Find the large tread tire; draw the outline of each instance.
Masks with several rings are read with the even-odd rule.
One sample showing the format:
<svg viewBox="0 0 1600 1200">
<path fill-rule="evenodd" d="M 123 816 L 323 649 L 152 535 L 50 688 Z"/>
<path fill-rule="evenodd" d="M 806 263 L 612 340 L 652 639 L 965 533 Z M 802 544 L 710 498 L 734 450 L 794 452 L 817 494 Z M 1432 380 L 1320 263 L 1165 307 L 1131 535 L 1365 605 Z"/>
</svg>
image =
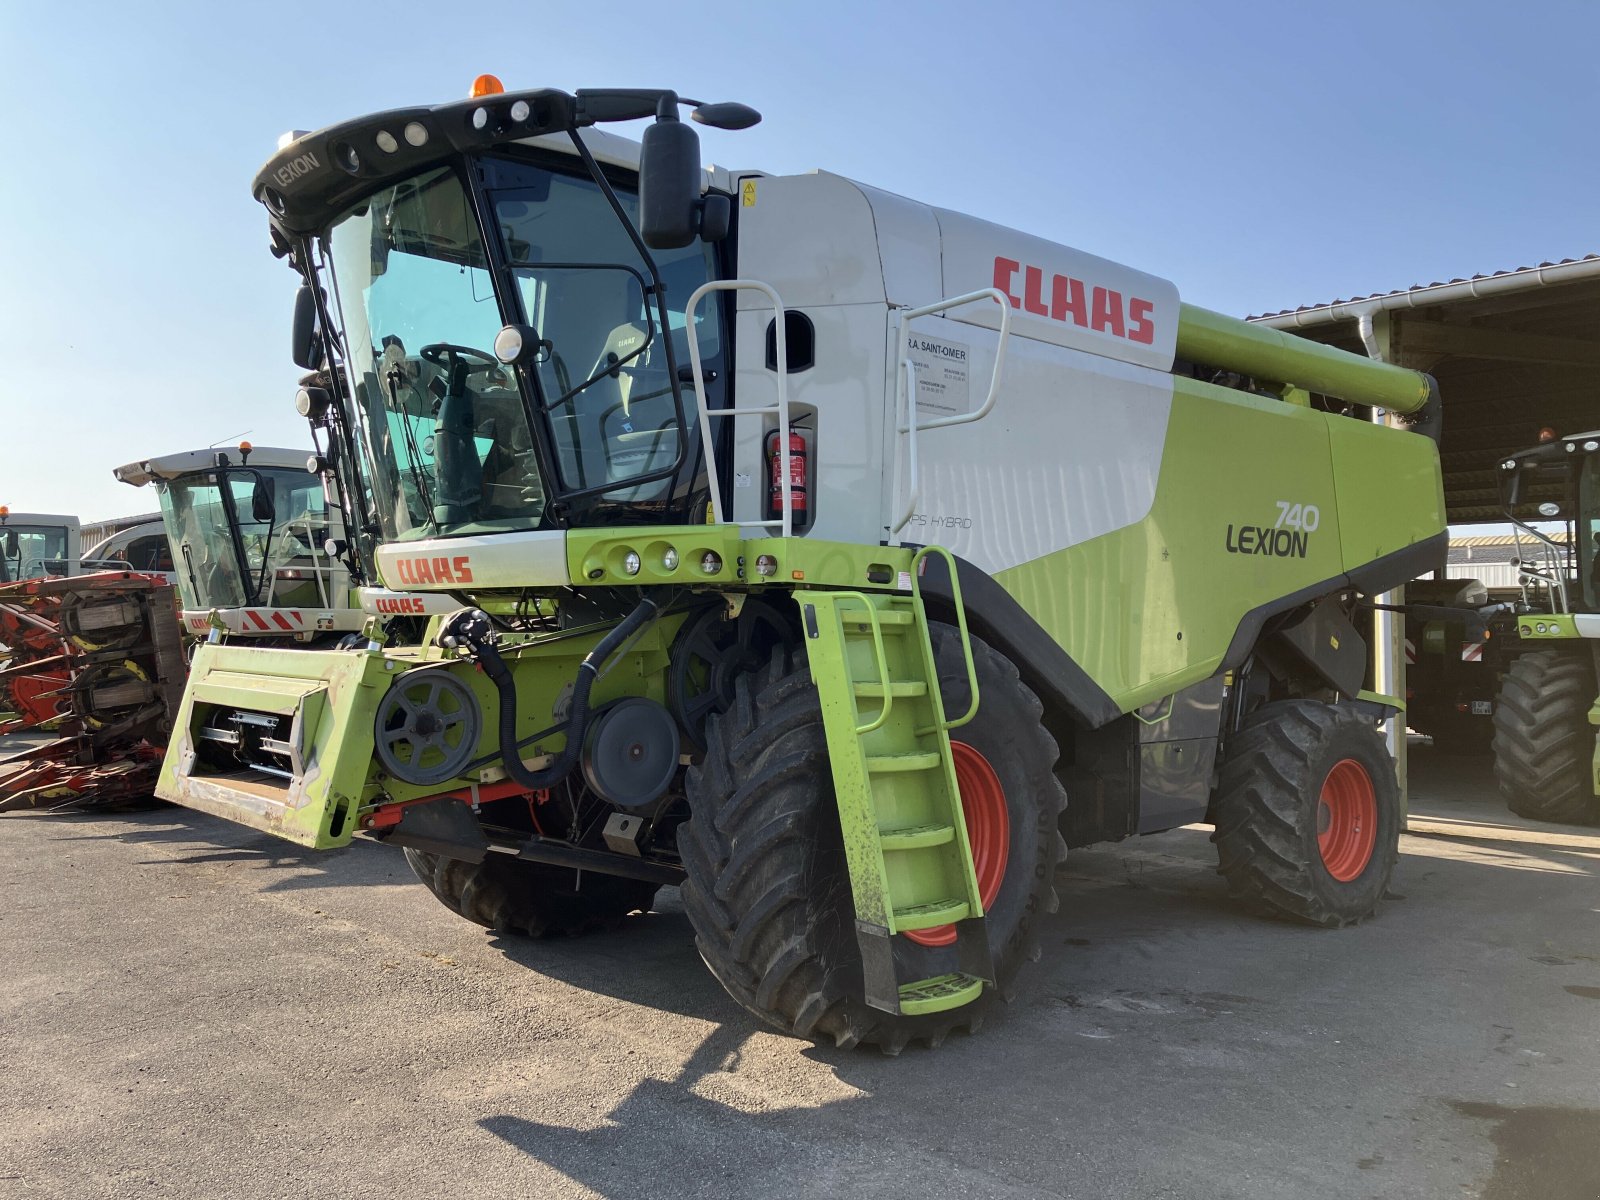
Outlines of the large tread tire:
<svg viewBox="0 0 1600 1200">
<path fill-rule="evenodd" d="M 409 847 L 404 850 L 407 863 L 440 902 L 456 914 L 496 932 L 511 932 L 535 938 L 577 934 L 616 927 L 631 913 L 649 911 L 658 886 L 654 883 L 598 873 L 533 863 L 492 852 L 477 864 L 423 852 Z"/>
<path fill-rule="evenodd" d="M 679 843 L 687 875 L 681 894 L 703 960 L 736 1001 L 763 1020 L 790 1034 L 844 1046 L 873 1045 L 896 1054 L 913 1038 L 936 1046 L 954 1029 L 976 1030 L 996 991 L 1008 999 L 1022 964 L 1038 959 L 1037 919 L 1057 908 L 1053 874 L 1066 849 L 1057 829 L 1066 794 L 1053 773 L 1058 747 L 1040 723 L 1043 707 L 1006 658 L 974 637 L 981 706 L 973 722 L 954 733 L 986 757 L 1004 785 L 1010 828 L 1008 865 L 998 894 L 985 916 L 998 982 L 981 999 L 959 1009 L 920 1016 L 895 1016 L 866 1006 L 851 892 L 818 697 L 807 668 L 794 666 L 780 648 L 765 669 L 739 678 L 732 708 L 708 722 L 708 753 L 686 778 L 692 818 L 680 829 Z M 930 627 L 946 711 L 964 712 L 969 695 L 958 633 L 945 625 Z M 927 947 L 899 936 L 894 949 L 897 977 L 912 981 L 957 970 L 955 946 Z"/>
<path fill-rule="evenodd" d="M 1512 812 L 1532 820 L 1580 824 L 1600 824 L 1600 800 L 1593 791 L 1592 762 L 1597 733 L 1586 717 L 1596 697 L 1596 674 L 1588 655 L 1559 650 L 1536 650 L 1521 654 L 1511 665 L 1502 683 L 1494 717 L 1493 749 L 1498 786 Z"/>
<path fill-rule="evenodd" d="M 1397 860 L 1401 819 L 1399 790 L 1392 759 L 1376 729 L 1353 708 L 1304 700 L 1268 704 L 1251 715 L 1230 741 L 1214 803 L 1215 830 L 1210 838 L 1218 847 L 1218 867 L 1234 899 L 1264 915 L 1327 927 L 1341 927 L 1361 921 L 1377 911 Z M 1360 873 L 1343 882 L 1331 873 L 1319 848 L 1319 812 L 1323 787 L 1336 763 L 1353 758 L 1371 781 L 1377 822 L 1371 853 Z"/>
</svg>

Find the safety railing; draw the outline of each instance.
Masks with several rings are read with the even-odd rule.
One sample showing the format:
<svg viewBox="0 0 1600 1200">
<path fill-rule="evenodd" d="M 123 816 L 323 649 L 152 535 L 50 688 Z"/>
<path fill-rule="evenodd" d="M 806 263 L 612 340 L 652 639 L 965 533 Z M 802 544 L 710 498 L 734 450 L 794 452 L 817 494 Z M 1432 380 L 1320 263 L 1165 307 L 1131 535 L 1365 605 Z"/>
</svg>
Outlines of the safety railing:
<svg viewBox="0 0 1600 1200">
<path fill-rule="evenodd" d="M 891 527 L 891 534 L 897 534 L 912 518 L 920 501 L 920 470 L 917 436 L 920 432 L 978 421 L 988 415 L 996 402 L 1003 371 L 1010 328 L 1011 311 L 1009 298 L 997 288 L 988 288 L 898 312 L 898 344 L 902 353 L 897 370 L 896 415 L 904 405 L 906 420 L 897 426 L 897 434 L 906 437 L 906 502 L 898 519 Z M 915 366 L 905 348 L 910 322 L 918 318 L 979 302 L 989 299 L 1000 306 L 1000 325 L 993 371 L 987 395 L 983 403 L 974 411 L 923 421 L 918 420 Z M 895 485 L 891 494 L 897 496 L 901 493 L 900 456 L 895 456 Z"/>
<path fill-rule="evenodd" d="M 882 693 L 882 705 L 876 717 L 865 724 L 854 726 L 855 733 L 860 736 L 873 732 L 885 724 L 892 710 L 894 685 L 891 678 L 881 624 L 874 600 L 859 591 L 836 592 L 837 600 L 856 602 L 864 613 L 871 632 L 876 668 Z M 844 605 L 839 605 L 840 619 L 843 620 Z"/>
<path fill-rule="evenodd" d="M 689 297 L 685 309 L 685 321 L 704 457 L 706 461 L 714 522 L 725 522 L 711 424 L 712 417 L 776 416 L 778 421 L 778 449 L 781 477 L 780 517 L 776 519 L 738 522 L 741 526 L 778 528 L 782 537 L 792 537 L 794 504 L 791 474 L 790 419 L 787 383 L 786 316 L 781 299 L 771 286 L 759 280 L 736 279 L 711 281 L 698 287 Z M 775 355 L 777 402 L 774 406 L 709 409 L 704 388 L 702 361 L 697 332 L 696 315 L 699 304 L 712 291 L 757 291 L 769 300 L 775 315 Z"/>
<path fill-rule="evenodd" d="M 913 557 L 910 571 L 914 596 L 920 609 L 925 613 L 921 592 L 921 573 L 929 555 L 938 555 L 944 559 L 950 577 L 952 602 L 957 622 L 959 637 L 969 689 L 969 704 L 965 714 L 953 720 L 946 715 L 939 727 L 946 732 L 969 723 L 976 716 L 980 700 L 979 687 L 955 556 L 945 546 L 927 545 L 918 550 Z M 920 734 L 934 731 L 930 729 L 916 731 Z M 934 674 L 936 687 L 937 675 L 936 668 Z"/>
</svg>

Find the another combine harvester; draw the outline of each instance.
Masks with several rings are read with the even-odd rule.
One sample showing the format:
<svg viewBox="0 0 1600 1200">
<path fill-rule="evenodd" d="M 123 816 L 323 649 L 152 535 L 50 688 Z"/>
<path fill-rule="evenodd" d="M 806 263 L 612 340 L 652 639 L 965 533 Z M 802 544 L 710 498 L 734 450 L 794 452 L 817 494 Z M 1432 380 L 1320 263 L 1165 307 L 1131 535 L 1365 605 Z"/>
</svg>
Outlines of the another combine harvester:
<svg viewBox="0 0 1600 1200">
<path fill-rule="evenodd" d="M 1553 439 L 1501 461 L 1501 490 L 1508 518 L 1516 524 L 1523 595 L 1516 626 L 1521 651 L 1507 666 L 1495 705 L 1493 747 L 1498 785 L 1513 812 L 1533 819 L 1592 824 L 1600 823 L 1600 692 L 1596 669 L 1600 661 L 1600 431 Z M 1538 521 L 1564 523 L 1567 537 L 1560 541 L 1538 527 Z M 1536 504 L 1537 519 L 1526 518 L 1528 503 Z"/>
<path fill-rule="evenodd" d="M 656 90 L 502 92 L 491 80 L 470 101 L 379 113 L 288 139 L 255 181 L 277 248 L 301 274 L 295 360 L 319 374 L 300 395 L 355 530 L 370 531 L 386 585 L 456 598 L 418 645 L 312 654 L 221 644 L 198 648 L 159 794 L 314 847 L 341 846 L 362 830 L 398 846 L 440 901 L 480 925 L 535 934 L 580 931 L 649 908 L 659 885 L 678 884 L 704 960 L 731 994 L 760 1018 L 801 1036 L 898 1048 L 970 1026 L 1032 956 L 1064 848 L 1210 820 L 1232 894 L 1267 913 L 1338 927 L 1375 911 L 1396 858 L 1402 797 L 1378 726 L 1401 702 L 1369 691 L 1361 596 L 1385 592 L 1443 560 L 1446 534 L 1436 442 L 1364 419 L 1372 407 L 1416 416 L 1433 433 L 1439 405 L 1430 379 L 1182 304 L 1170 283 L 1064 246 L 818 172 L 790 177 L 702 169 L 691 125 L 746 128 L 758 114 Z M 638 145 L 592 127 L 654 117 Z"/>
<path fill-rule="evenodd" d="M 151 485 L 157 490 L 183 606 L 182 621 L 189 636 L 251 639 L 321 647 L 361 630 L 369 617 L 346 562 L 327 553 L 330 538 L 340 551 L 343 523 L 331 524 L 322 475 L 306 470 L 312 452 L 253 446 L 246 442 L 231 450 L 202 449 L 141 460 L 115 469 L 115 478 L 135 486 Z M 427 606 L 432 597 L 382 595 L 368 601 L 371 613 L 389 621 L 398 616 L 421 616 L 452 607 L 446 599 Z"/>
</svg>

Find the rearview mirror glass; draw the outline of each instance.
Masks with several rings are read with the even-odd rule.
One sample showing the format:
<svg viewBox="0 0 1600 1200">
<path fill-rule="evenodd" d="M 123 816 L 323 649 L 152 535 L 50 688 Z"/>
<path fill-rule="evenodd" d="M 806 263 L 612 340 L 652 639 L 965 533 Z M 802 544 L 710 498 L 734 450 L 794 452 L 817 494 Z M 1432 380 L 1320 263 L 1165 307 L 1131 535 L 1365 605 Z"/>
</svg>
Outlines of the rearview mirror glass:
<svg viewBox="0 0 1600 1200">
<path fill-rule="evenodd" d="M 275 508 L 270 487 L 262 480 L 258 479 L 253 487 L 251 499 L 253 522 L 261 524 L 271 524 L 275 517 Z"/>
</svg>

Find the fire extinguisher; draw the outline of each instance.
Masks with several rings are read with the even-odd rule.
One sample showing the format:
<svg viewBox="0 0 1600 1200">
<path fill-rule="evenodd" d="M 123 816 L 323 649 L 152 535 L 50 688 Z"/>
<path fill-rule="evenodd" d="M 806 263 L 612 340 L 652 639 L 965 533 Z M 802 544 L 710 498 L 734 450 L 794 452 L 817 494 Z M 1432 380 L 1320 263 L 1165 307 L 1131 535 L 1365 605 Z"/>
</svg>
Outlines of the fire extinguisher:
<svg viewBox="0 0 1600 1200">
<path fill-rule="evenodd" d="M 807 512 L 807 447 L 805 439 L 799 432 L 791 430 L 788 440 L 790 456 L 790 469 L 789 474 L 792 510 L 795 524 L 804 524 Z M 780 516 L 783 510 L 783 474 L 780 447 L 781 436 L 779 430 L 771 430 L 767 437 L 766 444 L 769 472 L 768 506 L 773 517 Z"/>
</svg>

